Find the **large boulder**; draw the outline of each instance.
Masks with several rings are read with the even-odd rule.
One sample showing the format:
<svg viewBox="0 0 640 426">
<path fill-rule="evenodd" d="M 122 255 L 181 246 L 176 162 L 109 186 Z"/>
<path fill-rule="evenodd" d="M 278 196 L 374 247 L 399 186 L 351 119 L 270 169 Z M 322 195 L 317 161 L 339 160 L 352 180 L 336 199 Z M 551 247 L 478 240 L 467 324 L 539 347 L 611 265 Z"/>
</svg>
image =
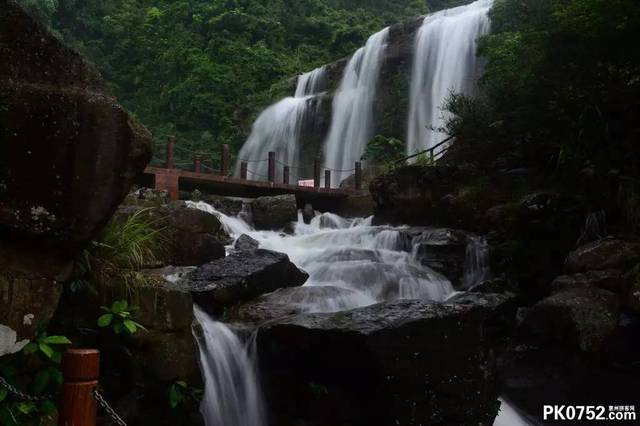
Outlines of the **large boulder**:
<svg viewBox="0 0 640 426">
<path fill-rule="evenodd" d="M 274 425 L 345 425 L 491 424 L 497 412 L 498 393 L 491 355 L 485 339 L 484 322 L 493 305 L 503 300 L 497 294 L 492 301 L 440 304 L 414 300 L 383 303 L 336 313 L 290 315 L 264 324 L 256 337 L 265 392 Z"/>
<path fill-rule="evenodd" d="M 301 286 L 307 279 L 309 275 L 300 270 L 291 262 L 286 254 L 262 249 L 254 249 L 235 252 L 224 258 L 205 264 L 187 275 L 180 285 L 192 292 L 194 299 L 201 307 L 210 313 L 215 314 L 220 313 L 224 308 L 275 290 L 284 287 Z"/>
<path fill-rule="evenodd" d="M 0 0 L 0 97 L 0 275 L 3 279 L 0 301 L 0 323 L 18 331 L 18 338 L 32 335 L 38 325 L 45 323 L 58 302 L 60 281 L 65 280 L 71 270 L 70 262 L 108 220 L 127 193 L 137 174 L 141 172 L 151 157 L 151 134 L 126 112 L 109 92 L 99 73 L 78 54 L 66 47 L 12 1 Z"/>
<path fill-rule="evenodd" d="M 258 248 L 260 244 L 258 241 L 246 234 L 242 234 L 234 243 L 234 249 L 239 251 L 246 250 L 250 250 Z"/>
<path fill-rule="evenodd" d="M 566 262 L 566 268 L 568 272 L 581 272 L 589 270 L 622 269 L 629 268 L 640 261 L 640 241 L 634 240 L 624 240 L 612 237 L 608 237 L 584 245 L 571 252 L 568 256 Z"/>
<path fill-rule="evenodd" d="M 285 195 L 258 197 L 251 203 L 252 217 L 253 222 L 256 229 L 265 230 L 280 230 L 287 227 L 292 222 L 297 221 L 297 206 L 295 196 L 290 193 Z"/>
<path fill-rule="evenodd" d="M 614 333 L 618 322 L 620 303 L 618 297 L 613 293 L 607 290 L 587 287 L 588 288 L 569 289 L 558 293 L 544 299 L 534 305 L 525 318 L 524 325 L 528 331 L 543 341 L 555 341 L 588 352 L 595 352 L 601 350 L 607 341 Z"/>
<path fill-rule="evenodd" d="M 553 293 L 558 293 L 570 289 L 578 289 L 582 288 L 593 287 L 605 289 L 624 297 L 627 293 L 628 289 L 628 283 L 621 271 L 617 270 L 603 270 L 601 271 L 587 271 L 583 273 L 579 273 L 568 275 L 562 275 L 555 278 L 551 285 Z"/>
</svg>

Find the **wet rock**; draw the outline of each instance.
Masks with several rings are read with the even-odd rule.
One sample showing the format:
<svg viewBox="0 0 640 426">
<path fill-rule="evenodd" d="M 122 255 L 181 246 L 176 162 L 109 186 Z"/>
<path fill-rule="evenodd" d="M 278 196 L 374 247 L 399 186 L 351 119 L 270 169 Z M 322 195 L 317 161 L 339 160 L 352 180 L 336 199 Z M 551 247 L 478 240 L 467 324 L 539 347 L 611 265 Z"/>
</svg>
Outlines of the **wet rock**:
<svg viewBox="0 0 640 426">
<path fill-rule="evenodd" d="M 417 261 L 426 266 L 442 274 L 450 280 L 455 287 L 460 287 L 463 283 L 463 276 L 466 253 L 467 241 L 467 235 L 462 231 L 444 228 L 437 229 L 428 229 L 412 237 L 410 245 Z"/>
<path fill-rule="evenodd" d="M 477 301 L 438 304 L 425 301 L 402 301 L 383 303 L 343 312 L 319 314 L 300 314 L 269 322 L 262 327 L 257 337 L 261 369 L 267 402 L 276 424 L 337 425 L 491 424 L 497 412 L 497 388 L 492 359 L 485 339 L 484 320 L 492 314 L 487 307 L 493 303 L 479 295 Z"/>
<path fill-rule="evenodd" d="M 251 250 L 255 249 L 259 247 L 259 242 L 253 238 L 246 234 L 242 234 L 235 242 L 234 247 L 237 250 Z"/>
<path fill-rule="evenodd" d="M 620 304 L 616 295 L 609 291 L 596 288 L 584 288 L 580 289 L 569 289 L 553 295 L 540 301 L 530 310 L 525 319 L 524 325 L 527 330 L 544 341 L 555 341 L 588 352 L 599 351 L 614 332 L 617 327 Z"/>
<path fill-rule="evenodd" d="M 517 283 L 508 280 L 504 278 L 496 278 L 492 279 L 486 280 L 469 288 L 467 292 L 486 293 L 495 293 L 500 294 L 508 292 L 516 293 L 518 289 L 517 288 Z"/>
<path fill-rule="evenodd" d="M 588 271 L 584 273 L 580 273 L 569 275 L 563 275 L 556 278 L 551 285 L 553 293 L 557 293 L 571 289 L 577 289 L 591 287 L 606 289 L 619 295 L 626 295 L 628 290 L 628 286 L 623 273 L 618 270 L 605 270 L 601 271 Z"/>
<path fill-rule="evenodd" d="M 138 188 L 129 193 L 121 205 L 137 206 L 140 207 L 157 207 L 163 205 L 169 204 L 171 201 L 168 191 L 142 187 L 143 188 Z"/>
<path fill-rule="evenodd" d="M 303 222 L 306 224 L 310 224 L 312 219 L 315 217 L 315 210 L 314 210 L 312 205 L 308 203 L 307 203 L 302 210 L 302 214 Z"/>
<path fill-rule="evenodd" d="M 242 212 L 244 202 L 242 199 L 215 195 L 203 193 L 197 190 L 194 190 L 187 199 L 194 201 L 202 201 L 210 204 L 213 208 L 222 213 L 229 216 L 236 216 Z"/>
<path fill-rule="evenodd" d="M 265 293 L 271 292 L 282 287 L 301 286 L 309 276 L 290 262 L 287 254 L 261 249 L 244 251 L 235 252 L 224 258 L 205 264 L 187 275 L 186 280 L 181 285 L 190 290 L 196 302 L 211 314 L 218 314 L 224 307 L 233 305 L 241 301 L 248 300 Z"/>
<path fill-rule="evenodd" d="M 279 230 L 284 228 L 292 222 L 297 221 L 297 208 L 295 195 L 290 194 L 285 195 L 262 197 L 257 198 L 251 203 L 252 217 L 255 228 L 261 230 Z"/>
<path fill-rule="evenodd" d="M 57 303 L 61 290 L 60 283 L 68 277 L 73 259 L 92 239 L 104 225 L 127 193 L 137 174 L 142 171 L 151 157 L 151 135 L 120 106 L 97 71 L 78 54 L 65 46 L 12 1 L 0 0 L 0 15 L 0 129 L 0 278 L 3 282 L 0 299 L 0 323 L 17 332 L 17 339 L 30 338 L 39 325 L 47 322 Z"/>
<path fill-rule="evenodd" d="M 625 298 L 625 305 L 633 311 L 640 314 L 640 264 L 626 274 L 625 278 L 628 286 L 628 292 Z"/>
<path fill-rule="evenodd" d="M 566 263 L 566 268 L 568 272 L 581 272 L 589 270 L 624 269 L 628 268 L 640 261 L 640 241 L 630 240 L 624 240 L 611 237 L 607 237 L 579 247 L 568 255 Z"/>
</svg>

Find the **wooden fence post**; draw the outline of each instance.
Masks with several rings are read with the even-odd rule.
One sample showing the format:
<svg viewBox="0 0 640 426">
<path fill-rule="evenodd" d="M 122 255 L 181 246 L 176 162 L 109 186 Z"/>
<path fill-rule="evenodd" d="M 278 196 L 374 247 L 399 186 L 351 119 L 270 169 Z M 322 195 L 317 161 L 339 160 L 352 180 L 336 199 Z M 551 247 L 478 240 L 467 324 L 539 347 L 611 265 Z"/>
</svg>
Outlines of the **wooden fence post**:
<svg viewBox="0 0 640 426">
<path fill-rule="evenodd" d="M 359 162 L 355 162 L 355 188 L 356 190 L 360 190 L 362 186 L 362 171 L 361 162 L 357 161 Z"/>
<path fill-rule="evenodd" d="M 320 162 L 321 160 L 319 156 L 315 158 L 314 163 L 314 187 L 318 188 L 319 186 L 320 188 Z"/>
<path fill-rule="evenodd" d="M 200 155 L 195 155 L 193 158 L 193 164 L 194 172 L 197 173 L 201 173 L 201 159 Z"/>
<path fill-rule="evenodd" d="M 286 186 L 287 185 L 289 184 L 290 170 L 289 166 L 284 166 L 283 173 L 283 182 Z"/>
<path fill-rule="evenodd" d="M 247 162 L 242 161 L 240 164 L 240 178 L 244 180 L 248 179 L 247 178 L 247 174 L 248 166 Z"/>
<path fill-rule="evenodd" d="M 230 155 L 229 146 L 228 144 L 223 144 L 222 146 L 221 157 L 221 175 L 224 176 L 228 176 L 229 174 Z"/>
<path fill-rule="evenodd" d="M 175 167 L 174 160 L 174 150 L 176 142 L 176 140 L 175 136 L 169 136 L 168 139 L 166 147 L 166 155 L 165 168 L 169 169 L 173 169 Z"/>
<path fill-rule="evenodd" d="M 97 415 L 97 402 L 93 394 L 98 384 L 100 357 L 99 351 L 94 349 L 69 349 L 64 354 L 63 363 L 64 385 L 58 425 L 63 426 L 95 426 Z"/>
<path fill-rule="evenodd" d="M 329 169 L 325 170 L 325 188 L 331 188 L 331 170 L 327 170 Z"/>
<path fill-rule="evenodd" d="M 274 181 L 275 183 L 275 152 L 269 152 L 268 155 L 268 181 L 273 183 Z"/>
</svg>

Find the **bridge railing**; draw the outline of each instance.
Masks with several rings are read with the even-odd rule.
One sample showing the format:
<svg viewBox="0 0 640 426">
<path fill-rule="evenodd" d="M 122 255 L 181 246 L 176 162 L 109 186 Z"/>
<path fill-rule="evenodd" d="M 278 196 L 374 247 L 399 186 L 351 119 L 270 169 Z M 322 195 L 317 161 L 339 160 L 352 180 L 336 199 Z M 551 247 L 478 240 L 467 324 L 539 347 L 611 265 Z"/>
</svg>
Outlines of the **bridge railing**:
<svg viewBox="0 0 640 426">
<path fill-rule="evenodd" d="M 192 154 L 192 170 L 196 173 L 207 173 L 207 171 L 227 177 L 230 175 L 230 148 L 228 144 L 223 144 L 220 154 L 220 170 L 215 170 L 205 165 L 203 162 L 204 157 L 212 158 L 212 155 L 181 148 L 176 144 L 176 138 L 173 136 L 169 136 L 166 147 L 166 155 L 164 165 L 166 169 L 174 169 L 180 165 L 191 165 L 191 163 L 175 163 L 175 151 L 177 147 L 185 152 Z M 249 162 L 259 162 L 268 161 L 266 180 L 272 183 L 281 183 L 285 185 L 290 185 L 291 168 L 302 169 L 302 167 L 290 165 L 277 160 L 275 152 L 269 152 L 266 159 L 240 160 L 240 179 L 248 180 L 249 174 L 256 176 L 258 173 L 251 172 L 248 166 Z M 362 165 L 360 161 L 354 162 L 354 168 L 349 170 L 339 170 L 323 167 L 322 162 L 320 157 L 316 157 L 313 166 L 313 187 L 320 188 L 322 183 L 321 176 L 324 168 L 324 188 L 331 188 L 332 172 L 342 173 L 343 172 L 354 172 L 354 188 L 359 191 L 362 187 Z M 282 182 L 276 182 L 276 173 L 277 163 L 282 167 Z"/>
<path fill-rule="evenodd" d="M 404 163 L 409 160 L 420 156 L 425 155 L 430 162 L 434 163 L 437 159 L 441 158 L 444 154 L 450 147 L 450 143 L 455 137 L 455 135 L 448 137 L 442 141 L 432 147 L 403 158 L 396 160 L 396 164 Z"/>
</svg>

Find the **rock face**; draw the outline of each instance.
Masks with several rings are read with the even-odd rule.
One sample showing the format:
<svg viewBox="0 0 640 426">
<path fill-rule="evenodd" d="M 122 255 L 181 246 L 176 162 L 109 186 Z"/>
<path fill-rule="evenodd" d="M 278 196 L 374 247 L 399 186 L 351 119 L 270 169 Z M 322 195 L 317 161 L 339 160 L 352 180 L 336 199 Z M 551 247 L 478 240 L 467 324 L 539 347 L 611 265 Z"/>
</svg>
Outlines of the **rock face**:
<svg viewBox="0 0 640 426">
<path fill-rule="evenodd" d="M 234 248 L 241 251 L 244 250 L 248 250 L 257 249 L 259 245 L 259 242 L 248 235 L 243 234 L 235 241 Z"/>
<path fill-rule="evenodd" d="M 599 351 L 607 340 L 614 332 L 618 323 L 620 303 L 616 295 L 609 291 L 596 288 L 582 288 L 580 289 L 569 289 L 553 295 L 537 303 L 526 316 L 524 325 L 530 332 L 546 341 L 556 341 L 589 352 Z"/>
<path fill-rule="evenodd" d="M 588 271 L 584 273 L 580 273 L 569 275 L 563 275 L 556 278 L 552 283 L 552 292 L 556 293 L 571 289 L 578 289 L 592 287 L 605 289 L 617 294 L 624 296 L 627 292 L 628 286 L 623 273 L 618 270 L 605 270 L 601 271 Z"/>
<path fill-rule="evenodd" d="M 623 269 L 628 268 L 640 261 L 640 241 L 627 241 L 609 237 L 592 242 L 580 247 L 569 254 L 567 258 L 566 269 L 570 272 L 582 272 L 588 270 Z"/>
<path fill-rule="evenodd" d="M 291 262 L 286 254 L 260 249 L 240 251 L 202 266 L 187 275 L 180 285 L 192 292 L 195 301 L 209 313 L 216 314 L 222 311 L 224 307 L 231 306 L 241 301 L 247 300 L 283 287 L 301 286 L 307 279 L 309 275 L 300 270 Z"/>
<path fill-rule="evenodd" d="M 396 301 L 332 314 L 299 314 L 265 324 L 258 334 L 258 349 L 265 393 L 272 417 L 271 423 L 281 425 L 412 425 L 437 424 L 491 424 L 497 412 L 497 390 L 492 361 L 484 336 L 484 321 L 491 312 L 490 306 L 502 301 L 502 296 L 495 295 L 491 301 L 480 294 L 475 302 L 434 304 L 424 301 Z"/>
<path fill-rule="evenodd" d="M 151 156 L 151 135 L 128 114 L 108 91 L 100 75 L 76 53 L 61 44 L 12 1 L 0 0 L 0 106 L 0 274 L 3 278 L 0 301 L 0 323 L 19 330 L 19 335 L 29 335 L 41 322 L 45 322 L 57 303 L 58 281 L 65 279 L 70 269 L 69 262 L 92 238 L 107 221 L 127 193 L 136 175 L 145 167 Z M 28 301 L 34 286 L 41 288 L 37 294 L 46 295 L 46 299 Z M 23 315 L 36 314 L 30 325 L 23 321 Z"/>
<path fill-rule="evenodd" d="M 425 230 L 416 235 L 411 237 L 411 241 L 410 245 L 417 260 L 422 264 L 446 276 L 457 289 L 462 284 L 467 243 L 468 245 L 467 236 L 464 232 L 457 230 L 442 228 Z"/>
<path fill-rule="evenodd" d="M 295 196 L 291 194 L 257 198 L 251 203 L 252 213 L 252 217 L 255 228 L 261 230 L 281 230 L 293 222 L 297 221 L 297 208 Z"/>
</svg>

